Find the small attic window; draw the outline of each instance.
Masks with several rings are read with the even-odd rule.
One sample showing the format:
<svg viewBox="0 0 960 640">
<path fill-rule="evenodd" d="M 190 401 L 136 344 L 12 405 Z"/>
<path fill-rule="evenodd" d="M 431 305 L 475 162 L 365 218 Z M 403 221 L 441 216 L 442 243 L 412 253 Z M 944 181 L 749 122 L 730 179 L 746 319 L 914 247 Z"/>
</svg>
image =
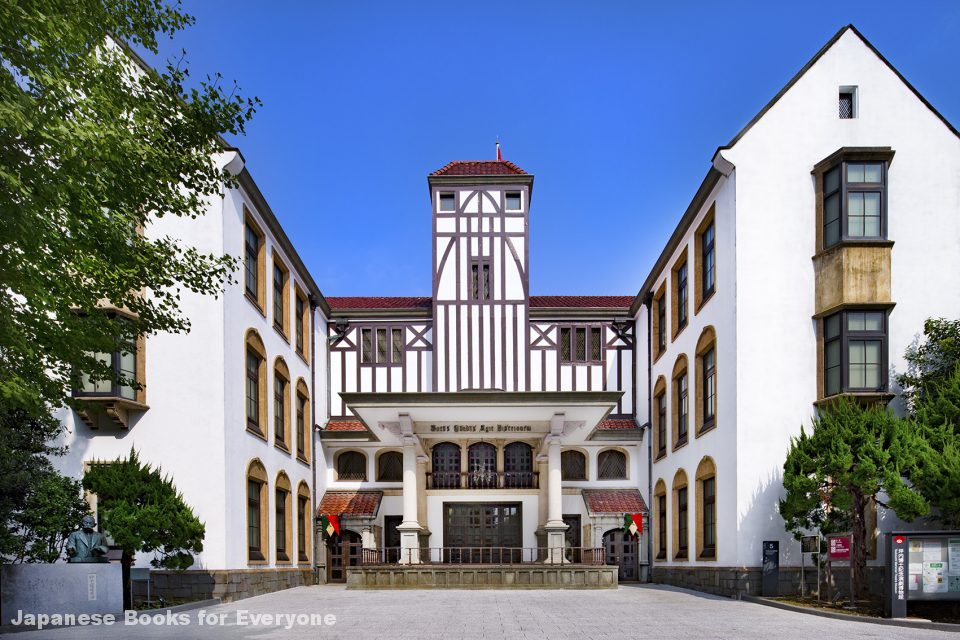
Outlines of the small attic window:
<svg viewBox="0 0 960 640">
<path fill-rule="evenodd" d="M 451 212 L 455 211 L 455 193 L 439 193 L 439 212 Z"/>
<path fill-rule="evenodd" d="M 839 87 L 839 119 L 853 119 L 857 117 L 857 87 L 853 86 Z"/>
<path fill-rule="evenodd" d="M 517 211 L 521 210 L 521 194 L 518 192 L 507 192 L 505 196 L 505 203 L 507 211 Z"/>
</svg>

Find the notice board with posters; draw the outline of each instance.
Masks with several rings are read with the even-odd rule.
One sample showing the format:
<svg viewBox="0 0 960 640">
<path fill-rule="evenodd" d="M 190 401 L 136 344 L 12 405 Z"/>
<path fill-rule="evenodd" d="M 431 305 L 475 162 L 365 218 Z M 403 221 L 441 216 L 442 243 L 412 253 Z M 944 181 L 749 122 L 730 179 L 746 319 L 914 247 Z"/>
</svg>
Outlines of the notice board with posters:
<svg viewBox="0 0 960 640">
<path fill-rule="evenodd" d="M 933 531 L 929 532 L 894 532 L 889 535 L 889 554 L 888 563 L 891 579 L 887 589 L 889 604 L 887 611 L 889 617 L 902 617 L 906 615 L 906 605 L 908 601 L 960 601 L 960 531 Z"/>
</svg>

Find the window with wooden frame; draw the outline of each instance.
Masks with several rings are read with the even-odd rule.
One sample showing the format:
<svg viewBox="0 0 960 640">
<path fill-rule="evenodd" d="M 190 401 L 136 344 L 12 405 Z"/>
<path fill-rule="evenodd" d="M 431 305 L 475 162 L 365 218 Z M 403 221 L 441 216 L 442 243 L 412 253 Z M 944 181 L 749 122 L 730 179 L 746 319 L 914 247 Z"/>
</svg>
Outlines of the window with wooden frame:
<svg viewBox="0 0 960 640">
<path fill-rule="evenodd" d="M 715 218 L 715 206 L 712 205 L 697 230 L 694 243 L 695 253 L 694 308 L 697 313 L 715 292 L 716 284 Z"/>
<path fill-rule="evenodd" d="M 653 302 L 652 317 L 653 326 L 651 331 L 654 338 L 653 343 L 654 361 L 658 360 L 666 351 L 668 342 L 668 317 L 666 291 L 666 281 L 663 282 L 657 292 Z"/>
<path fill-rule="evenodd" d="M 402 453 L 397 451 L 388 451 L 381 454 L 377 460 L 377 482 L 401 482 L 403 479 L 403 460 Z"/>
<path fill-rule="evenodd" d="M 275 485 L 274 517 L 275 533 L 275 557 L 278 564 L 290 563 L 292 547 L 291 541 L 292 531 L 290 524 L 290 519 L 292 514 L 291 505 L 291 488 L 289 479 L 284 472 L 280 472 L 277 477 Z"/>
<path fill-rule="evenodd" d="M 668 423 L 666 391 L 666 382 L 664 377 L 660 376 L 657 381 L 654 388 L 654 400 L 656 428 L 654 445 L 655 459 L 663 458 L 667 453 L 668 431 Z"/>
<path fill-rule="evenodd" d="M 267 546 L 268 517 L 267 492 L 268 482 L 266 472 L 262 464 L 257 459 L 249 464 L 246 477 L 248 560 L 251 564 L 261 564 L 267 562 L 266 552 Z"/>
<path fill-rule="evenodd" d="M 627 456 L 624 452 L 614 449 L 602 450 L 598 455 L 597 464 L 597 480 L 627 480 Z"/>
<path fill-rule="evenodd" d="M 308 363 L 310 360 L 310 306 L 307 297 L 297 285 L 294 286 L 295 296 L 295 325 L 294 336 L 296 353 Z"/>
<path fill-rule="evenodd" d="M 252 329 L 247 332 L 245 343 L 245 402 L 246 426 L 247 430 L 262 438 L 267 438 L 267 390 L 266 351 L 262 341 L 256 331 Z"/>
<path fill-rule="evenodd" d="M 822 194 L 822 250 L 844 242 L 873 241 L 886 239 L 887 233 L 886 215 L 887 209 L 887 172 L 888 162 L 884 160 L 857 160 L 845 158 L 822 172 Z M 850 158 L 856 158 L 856 154 L 851 154 Z"/>
<path fill-rule="evenodd" d="M 689 397 L 687 359 L 685 355 L 680 355 L 675 363 L 672 378 L 672 435 L 673 449 L 675 450 L 687 444 L 689 429 Z"/>
<path fill-rule="evenodd" d="M 143 385 L 143 366 L 138 364 L 139 357 L 137 344 L 129 342 L 126 347 L 112 353 L 100 352 L 92 354 L 96 361 L 110 370 L 112 374 L 112 378 L 95 379 L 90 375 L 79 375 L 80 383 L 72 391 L 72 396 L 86 399 L 107 398 L 120 398 L 134 402 L 144 402 L 140 398 Z M 134 384 L 141 386 L 139 390 Z"/>
<path fill-rule="evenodd" d="M 404 327 L 378 326 L 360 328 L 360 360 L 361 364 L 398 366 L 403 364 L 405 351 Z"/>
<path fill-rule="evenodd" d="M 668 539 L 668 533 L 667 529 L 668 523 L 667 504 L 666 487 L 663 479 L 658 479 L 655 485 L 654 498 L 654 504 L 656 511 L 656 528 L 654 532 L 655 537 L 656 559 L 663 560 L 667 559 Z"/>
<path fill-rule="evenodd" d="M 274 251 L 273 259 L 272 282 L 273 310 L 273 323 L 276 330 L 289 342 L 289 288 L 288 284 L 289 272 Z"/>
<path fill-rule="evenodd" d="M 257 307 L 261 314 L 265 314 L 266 308 L 266 292 L 265 288 L 266 246 L 265 237 L 260 227 L 254 220 L 249 211 L 244 206 L 244 284 L 246 297 Z"/>
<path fill-rule="evenodd" d="M 367 481 L 367 458 L 365 454 L 360 451 L 343 451 L 337 455 L 336 460 L 337 479 L 340 481 Z"/>
<path fill-rule="evenodd" d="M 674 340 L 687 325 L 689 308 L 688 289 L 687 248 L 685 248 L 671 270 L 671 298 L 673 302 L 671 311 L 672 315 L 673 336 Z"/>
<path fill-rule="evenodd" d="M 490 258 L 476 258 L 471 261 L 470 270 L 470 300 L 477 301 L 489 301 L 492 297 L 491 264 Z"/>
<path fill-rule="evenodd" d="M 715 560 L 717 556 L 717 521 L 716 498 L 716 471 L 715 464 L 710 457 L 706 456 L 701 461 L 696 471 L 697 509 L 696 517 L 697 525 L 696 533 L 697 553 L 697 559 Z"/>
<path fill-rule="evenodd" d="M 310 459 L 310 438 L 313 430 L 310 427 L 311 417 L 311 413 L 309 401 L 309 391 L 306 384 L 302 378 L 297 381 L 296 388 L 295 406 L 296 412 L 296 452 L 297 458 L 303 462 L 309 463 Z"/>
<path fill-rule="evenodd" d="M 708 431 L 716 426 L 717 391 L 716 346 L 716 338 L 714 328 L 709 326 L 704 329 L 699 338 L 696 349 L 696 436 Z"/>
<path fill-rule="evenodd" d="M 286 364 L 282 358 L 277 358 L 274 365 L 273 404 L 274 408 L 274 444 L 279 448 L 288 452 L 290 448 L 290 375 Z"/>
<path fill-rule="evenodd" d="M 587 480 L 586 456 L 582 452 L 575 450 L 565 450 L 561 452 L 561 479 L 567 481 L 578 481 Z"/>
<path fill-rule="evenodd" d="M 887 371 L 887 311 L 880 309 L 848 309 L 823 318 L 824 355 L 823 360 L 823 376 L 824 396 L 830 396 L 845 392 L 884 392 L 888 390 Z"/>
<path fill-rule="evenodd" d="M 297 493 L 297 536 L 298 562 L 301 564 L 309 564 L 311 556 L 312 528 L 310 526 L 313 520 L 312 511 L 310 505 L 310 492 L 309 488 L 305 482 L 301 481 L 298 486 Z"/>
<path fill-rule="evenodd" d="M 603 363 L 604 327 L 600 325 L 574 325 L 559 327 L 559 354 L 561 363 L 582 364 L 598 364 Z"/>
<path fill-rule="evenodd" d="M 675 515 L 673 527 L 674 538 L 673 551 L 674 559 L 684 561 L 689 560 L 689 519 L 688 486 L 686 473 L 681 468 L 675 475 L 672 488 L 673 500 L 673 511 Z"/>
</svg>

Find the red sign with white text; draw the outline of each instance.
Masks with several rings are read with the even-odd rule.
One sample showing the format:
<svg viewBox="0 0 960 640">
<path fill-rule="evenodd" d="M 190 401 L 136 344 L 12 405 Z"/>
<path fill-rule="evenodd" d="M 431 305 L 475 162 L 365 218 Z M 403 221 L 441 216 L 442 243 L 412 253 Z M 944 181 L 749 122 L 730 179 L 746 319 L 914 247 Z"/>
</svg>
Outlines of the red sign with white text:
<svg viewBox="0 0 960 640">
<path fill-rule="evenodd" d="M 828 539 L 828 560 L 850 560 L 850 536 L 830 536 Z"/>
</svg>

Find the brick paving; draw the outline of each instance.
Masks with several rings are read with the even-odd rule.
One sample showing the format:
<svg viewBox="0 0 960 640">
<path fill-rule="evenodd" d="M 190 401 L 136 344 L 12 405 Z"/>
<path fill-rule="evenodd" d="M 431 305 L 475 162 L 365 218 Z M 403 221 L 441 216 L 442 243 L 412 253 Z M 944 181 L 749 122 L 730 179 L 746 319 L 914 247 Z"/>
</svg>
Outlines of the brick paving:
<svg viewBox="0 0 960 640">
<path fill-rule="evenodd" d="M 184 612 L 191 622 L 186 626 L 145 626 L 79 627 L 18 633 L 9 637 L 16 640 L 104 640 L 127 638 L 227 639 L 330 638 L 411 640 L 426 638 L 487 638 L 581 640 L 619 638 L 652 638 L 663 639 L 722 638 L 767 639 L 874 638 L 888 640 L 923 640 L 929 638 L 959 638 L 956 633 L 854 622 L 840 621 L 662 586 L 622 586 L 616 590 L 456 590 L 346 591 L 342 585 L 294 588 L 207 609 L 205 613 L 225 616 L 226 626 L 198 626 L 198 610 Z M 335 614 L 336 624 L 329 626 L 237 625 L 237 614 L 241 609 L 253 614 Z"/>
</svg>

